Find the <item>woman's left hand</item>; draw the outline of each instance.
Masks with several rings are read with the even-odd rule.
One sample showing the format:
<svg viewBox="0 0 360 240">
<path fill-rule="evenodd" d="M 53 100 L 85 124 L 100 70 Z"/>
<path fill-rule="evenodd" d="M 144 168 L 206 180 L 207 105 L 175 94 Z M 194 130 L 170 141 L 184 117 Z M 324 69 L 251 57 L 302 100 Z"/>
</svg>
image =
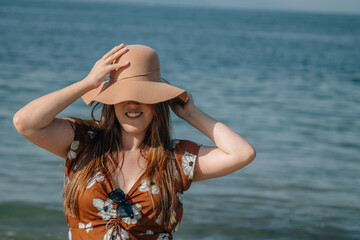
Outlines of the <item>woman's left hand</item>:
<svg viewBox="0 0 360 240">
<path fill-rule="evenodd" d="M 194 104 L 193 98 L 191 94 L 189 92 L 188 94 L 188 98 L 186 102 L 176 99 L 171 100 L 170 102 L 170 106 L 173 112 L 179 117 L 185 120 L 190 117 L 193 112 L 196 108 L 196 107 Z"/>
<path fill-rule="evenodd" d="M 170 101 L 170 105 L 174 113 L 204 134 L 217 146 L 215 147 L 205 146 L 201 146 L 199 150 L 197 162 L 195 165 L 193 181 L 199 181 L 203 180 L 227 175 L 242 168 L 251 162 L 255 157 L 255 150 L 237 133 L 222 123 L 214 119 L 195 106 L 191 94 L 185 103 L 177 99 Z"/>
</svg>

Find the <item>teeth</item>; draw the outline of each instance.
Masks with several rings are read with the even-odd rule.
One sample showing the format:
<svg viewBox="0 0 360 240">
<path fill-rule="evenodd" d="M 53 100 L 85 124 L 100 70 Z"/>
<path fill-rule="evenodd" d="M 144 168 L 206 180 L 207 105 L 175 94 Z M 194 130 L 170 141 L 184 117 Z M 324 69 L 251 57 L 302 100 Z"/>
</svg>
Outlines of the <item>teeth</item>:
<svg viewBox="0 0 360 240">
<path fill-rule="evenodd" d="M 141 115 L 141 113 L 126 113 L 127 116 L 135 118 L 133 117 L 137 117 Z"/>
</svg>

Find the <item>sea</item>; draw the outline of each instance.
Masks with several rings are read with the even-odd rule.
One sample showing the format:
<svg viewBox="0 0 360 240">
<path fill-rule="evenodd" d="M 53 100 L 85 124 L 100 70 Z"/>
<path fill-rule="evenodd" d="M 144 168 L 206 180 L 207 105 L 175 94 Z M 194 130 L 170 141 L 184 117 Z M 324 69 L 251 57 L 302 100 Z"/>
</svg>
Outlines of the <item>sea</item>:
<svg viewBox="0 0 360 240">
<path fill-rule="evenodd" d="M 154 48 L 160 56 L 163 76 L 174 85 L 188 90 L 193 96 L 196 105 L 214 118 L 235 130 L 255 148 L 258 157 L 249 165 L 230 175 L 220 178 L 194 183 L 184 197 L 184 216 L 178 232 L 173 236 L 179 240 L 197 239 L 212 240 L 248 239 L 255 240 L 271 239 L 282 240 L 360 240 L 360 15 L 231 9 L 94 1 L 0 0 L 0 227 L 0 239 L 12 240 L 25 239 L 67 239 L 68 229 L 63 210 L 63 192 L 64 160 L 30 143 L 14 129 L 11 118 L 22 107 L 34 99 L 72 84 L 86 77 L 96 61 L 117 44 L 143 44 Z M 187 139 L 206 145 L 214 145 L 211 141 L 188 123 L 172 115 L 173 138 Z M 58 116 L 72 116 L 89 118 L 91 109 L 78 99 Z"/>
</svg>

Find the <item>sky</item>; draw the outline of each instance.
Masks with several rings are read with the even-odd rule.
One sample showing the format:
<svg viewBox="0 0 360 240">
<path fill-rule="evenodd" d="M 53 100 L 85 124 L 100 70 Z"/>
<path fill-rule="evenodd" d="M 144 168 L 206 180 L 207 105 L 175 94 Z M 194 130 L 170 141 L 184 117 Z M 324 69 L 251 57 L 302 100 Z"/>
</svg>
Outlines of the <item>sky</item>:
<svg viewBox="0 0 360 240">
<path fill-rule="evenodd" d="M 325 13 L 339 13 L 360 14 L 360 0 L 118 0 L 117 2 L 121 1 L 126 2 L 154 4 L 161 3 L 175 5 L 184 5 L 207 6 L 215 7 L 236 8 L 252 9 L 267 10 L 280 10 L 284 11 L 288 10 L 293 11 L 318 12 Z"/>
</svg>

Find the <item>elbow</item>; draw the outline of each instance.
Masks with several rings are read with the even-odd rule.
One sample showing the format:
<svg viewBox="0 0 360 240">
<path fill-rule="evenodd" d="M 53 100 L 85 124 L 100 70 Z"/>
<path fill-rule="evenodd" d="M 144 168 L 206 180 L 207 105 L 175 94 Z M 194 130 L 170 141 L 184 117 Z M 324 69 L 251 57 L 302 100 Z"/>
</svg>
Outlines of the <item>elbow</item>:
<svg viewBox="0 0 360 240">
<path fill-rule="evenodd" d="M 23 117 L 19 111 L 13 116 L 13 124 L 16 129 L 20 134 L 24 136 L 27 130 L 26 125 L 26 121 L 24 117 Z"/>
<path fill-rule="evenodd" d="M 256 152 L 254 148 L 250 146 L 246 149 L 247 150 L 242 151 L 241 156 L 239 156 L 240 161 L 239 163 L 242 169 L 243 166 L 244 167 L 252 162 L 256 157 Z"/>
<path fill-rule="evenodd" d="M 248 159 L 249 163 L 253 161 L 256 157 L 256 152 L 254 148 L 252 146 L 251 149 L 249 151 L 249 155 Z"/>
</svg>

